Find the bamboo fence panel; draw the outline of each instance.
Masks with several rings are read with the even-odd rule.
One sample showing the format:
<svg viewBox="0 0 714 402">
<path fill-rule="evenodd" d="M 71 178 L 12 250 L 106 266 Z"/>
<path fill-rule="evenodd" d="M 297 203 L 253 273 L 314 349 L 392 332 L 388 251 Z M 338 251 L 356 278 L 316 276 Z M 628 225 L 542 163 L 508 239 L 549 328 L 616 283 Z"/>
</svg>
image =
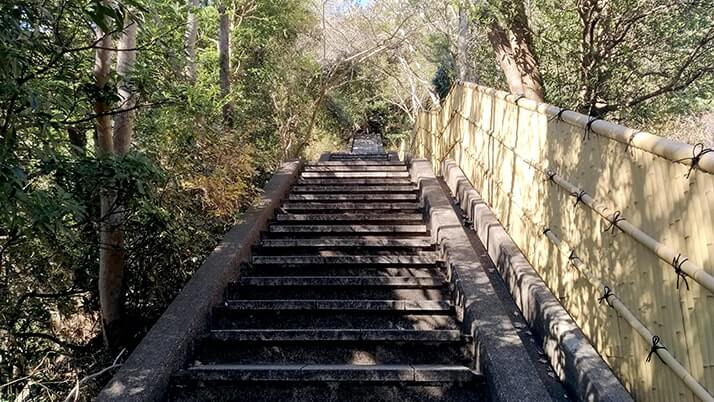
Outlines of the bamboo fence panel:
<svg viewBox="0 0 714 402">
<path fill-rule="evenodd" d="M 679 377 L 657 358 L 644 362 L 652 346 L 616 310 L 598 301 L 603 289 L 597 287 L 542 233 L 546 227 L 556 231 L 566 244 L 577 245 L 577 256 L 599 282 L 608 284 L 621 302 L 654 334 L 659 336 L 670 354 L 711 394 L 714 389 L 714 295 L 711 282 L 714 271 L 714 152 L 702 154 L 703 147 L 680 143 L 548 105 L 469 83 L 458 83 L 439 108 L 419 113 L 408 152 L 431 160 L 436 170 L 444 159 L 453 159 L 493 210 L 534 267 L 636 399 L 652 401 L 692 401 L 699 400 Z M 686 285 L 674 266 L 685 272 Z M 679 261 L 668 260 L 680 254 Z M 611 228 L 614 219 L 619 227 Z"/>
</svg>

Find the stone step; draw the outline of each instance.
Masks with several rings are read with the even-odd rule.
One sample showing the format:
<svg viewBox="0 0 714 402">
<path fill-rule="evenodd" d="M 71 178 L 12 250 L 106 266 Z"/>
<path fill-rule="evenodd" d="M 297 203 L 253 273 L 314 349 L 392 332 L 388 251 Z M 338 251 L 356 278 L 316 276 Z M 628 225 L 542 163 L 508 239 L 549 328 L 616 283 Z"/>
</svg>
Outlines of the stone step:
<svg viewBox="0 0 714 402">
<path fill-rule="evenodd" d="M 208 339 L 221 341 L 242 342 L 311 342 L 315 341 L 326 342 L 443 342 L 459 343 L 469 340 L 467 336 L 463 335 L 460 330 L 455 329 L 441 330 L 416 330 L 394 329 L 225 329 L 215 330 L 209 332 Z"/>
<path fill-rule="evenodd" d="M 330 156 L 330 161 L 372 161 L 376 160 L 385 161 L 390 160 L 389 155 L 385 154 L 368 155 L 368 154 L 357 155 L 353 154 L 334 154 Z"/>
<path fill-rule="evenodd" d="M 299 178 L 296 183 L 298 185 L 325 186 L 339 185 L 342 186 L 380 186 L 405 185 L 414 186 L 414 185 L 409 178 L 329 178 L 325 179 L 315 178 Z"/>
<path fill-rule="evenodd" d="M 225 299 L 230 300 L 303 300 L 307 301 L 314 300 L 334 301 L 339 300 L 352 300 L 364 302 L 378 300 L 403 300 L 447 302 L 451 299 L 449 286 L 444 286 L 437 288 L 414 288 L 349 286 L 246 286 L 241 286 L 234 284 L 229 284 L 225 290 Z M 451 311 L 449 308 L 441 310 L 426 310 L 417 312 L 413 314 L 445 314 Z M 316 309 L 316 311 L 330 311 L 326 309 Z M 347 311 L 357 311 L 355 310 L 343 310 Z"/>
<path fill-rule="evenodd" d="M 330 154 L 330 159 L 353 158 L 385 158 L 389 159 L 389 154 L 385 152 L 366 153 L 346 152 L 336 152 Z"/>
<path fill-rule="evenodd" d="M 409 178 L 410 176 L 409 172 L 405 171 L 401 172 L 315 172 L 303 171 L 299 177 L 306 178 L 328 179 L 333 178 L 368 178 L 372 179 L 379 178 Z"/>
<path fill-rule="evenodd" d="M 265 247 L 258 245 L 252 249 L 254 255 L 271 256 L 352 256 L 356 255 L 379 256 L 427 256 L 437 260 L 441 254 L 436 252 L 435 247 L 426 248 L 404 247 L 394 247 L 390 248 L 378 247 L 374 247 L 367 249 L 359 247 L 339 247 L 305 248 Z M 265 240 L 279 240 L 283 237 L 293 240 L 297 239 L 317 239 L 322 240 L 328 237 L 335 238 L 339 236 L 343 239 L 347 239 L 351 237 L 361 237 L 361 234 L 354 235 L 350 233 L 346 234 L 342 233 L 331 233 L 326 236 L 318 236 L 318 238 L 312 238 L 313 233 L 301 233 L 297 234 L 291 233 L 270 233 L 263 236 L 270 235 L 270 238 Z M 404 234 L 399 233 L 400 236 Z M 405 236 L 412 236 L 408 234 Z"/>
<path fill-rule="evenodd" d="M 307 165 L 304 169 L 305 172 L 365 172 L 369 171 L 380 172 L 387 172 L 391 171 L 402 172 L 408 171 L 406 165 L 390 165 L 374 166 L 364 165 L 346 164 L 344 165 L 334 166 L 316 165 Z"/>
<path fill-rule="evenodd" d="M 435 344 L 431 343 L 425 348 L 423 344 L 415 343 L 375 342 L 342 342 L 326 345 L 321 342 L 285 342 L 263 343 L 248 345 L 238 345 L 223 341 L 204 340 L 197 342 L 194 365 L 231 363 L 240 364 L 248 363 L 253 364 L 405 364 L 469 364 L 469 351 L 467 345 L 456 343 Z"/>
<path fill-rule="evenodd" d="M 335 287 L 339 288 L 344 287 L 376 287 L 392 289 L 420 289 L 441 288 L 449 284 L 445 280 L 438 278 L 393 277 L 365 276 L 338 277 L 322 276 L 302 276 L 300 277 L 242 277 L 237 283 L 241 286 L 266 287 L 270 286 L 281 287 Z"/>
<path fill-rule="evenodd" d="M 291 402 L 326 402 L 330 401 L 353 402 L 487 402 L 495 400 L 491 397 L 489 388 L 485 381 L 426 383 L 384 383 L 374 382 L 366 384 L 362 382 L 267 382 L 210 383 L 194 382 L 184 384 L 180 381 L 172 381 L 170 390 L 171 392 L 169 400 L 173 402 L 251 402 L 260 401 Z"/>
<path fill-rule="evenodd" d="M 212 310 L 211 319 L 211 329 L 287 329 L 291 330 L 303 328 L 312 329 L 375 329 L 426 330 L 451 330 L 461 327 L 453 312 L 408 314 L 397 310 L 360 311 L 326 311 L 292 310 L 287 311 L 273 310 L 265 310 L 256 312 L 228 309 L 223 306 L 217 306 Z"/>
<path fill-rule="evenodd" d="M 330 159 L 330 161 L 341 161 L 345 162 L 364 161 L 387 161 L 392 160 L 388 157 L 378 157 L 380 156 L 372 157 L 364 157 L 366 156 L 360 157 L 356 156 L 350 157 L 347 156 L 343 157 L 339 157 Z"/>
<path fill-rule="evenodd" d="M 366 255 L 320 256 L 299 255 L 295 256 L 268 256 L 254 255 L 251 259 L 252 265 L 276 265 L 285 268 L 294 268 L 303 266 L 326 265 L 338 266 L 342 267 L 355 265 L 362 266 L 381 265 L 394 266 L 398 265 L 405 266 L 432 266 L 436 264 L 436 259 L 432 256 L 391 256 L 387 255 L 373 256 Z"/>
<path fill-rule="evenodd" d="M 421 300 L 341 300 L 301 299 L 293 299 L 289 300 L 225 300 L 224 305 L 227 309 L 257 311 L 268 310 L 294 311 L 299 310 L 322 311 L 377 311 L 390 310 L 408 313 L 438 313 L 449 312 L 453 310 L 452 304 L 447 301 Z"/>
<path fill-rule="evenodd" d="M 354 224 L 332 225 L 320 225 L 316 224 L 310 225 L 299 225 L 271 224 L 269 227 L 269 232 L 274 233 L 423 233 L 427 233 L 427 229 L 426 225 L 398 225 L 370 224 L 360 225 Z"/>
<path fill-rule="evenodd" d="M 399 238 L 395 238 L 372 236 L 362 236 L 351 238 L 328 238 L 324 239 L 320 238 L 315 239 L 309 238 L 296 239 L 292 238 L 263 239 L 259 244 L 260 247 L 267 248 L 326 248 L 330 249 L 341 248 L 402 248 L 417 249 L 430 248 L 433 246 L 429 237 Z"/>
<path fill-rule="evenodd" d="M 292 270 L 286 270 L 284 266 L 274 265 L 249 266 L 242 269 L 243 275 L 260 276 L 356 276 L 360 275 L 371 276 L 387 276 L 385 277 L 398 276 L 431 277 L 440 277 L 442 270 L 438 266 L 432 265 L 406 266 L 379 266 L 343 265 L 326 265 L 309 265 L 292 267 Z"/>
<path fill-rule="evenodd" d="M 389 382 L 412 383 L 455 382 L 468 382 L 479 380 L 481 375 L 466 366 L 436 365 L 412 365 L 408 364 L 380 365 L 356 365 L 350 364 L 338 365 L 288 364 L 282 365 L 223 364 L 193 366 L 178 372 L 176 377 L 188 380 L 210 382 L 263 381 L 296 382 L 370 382 L 384 383 Z"/>
<path fill-rule="evenodd" d="M 296 194 L 294 193 L 289 195 L 288 199 L 291 201 L 417 201 L 417 194 L 412 193 L 408 194 L 393 194 L 389 193 L 383 194 L 370 194 L 366 193 L 362 194 Z"/>
<path fill-rule="evenodd" d="M 420 207 L 419 203 L 413 202 L 378 202 L 364 203 L 342 202 L 327 203 L 303 202 L 285 202 L 282 208 L 285 210 L 320 210 L 324 211 L 333 210 L 344 210 L 348 211 L 361 210 L 406 210 L 415 211 L 419 209 Z"/>
<path fill-rule="evenodd" d="M 388 185 L 374 186 L 364 185 L 360 186 L 354 185 L 350 186 L 340 185 L 321 186 L 317 185 L 297 185 L 292 188 L 292 193 L 365 193 L 369 194 L 380 193 L 409 193 L 414 192 L 418 189 L 411 184 L 407 185 L 398 185 L 386 184 Z"/>
<path fill-rule="evenodd" d="M 317 214 L 278 214 L 275 219 L 279 222 L 312 222 L 316 223 L 327 222 L 341 222 L 354 221 L 358 222 L 375 221 L 402 221 L 417 222 L 421 223 L 424 215 L 415 213 L 410 214 L 388 213 L 352 213 L 330 214 Z"/>
<path fill-rule="evenodd" d="M 401 161 L 393 160 L 355 160 L 353 161 L 326 161 L 312 162 L 307 164 L 306 166 L 406 166 L 405 162 Z"/>
</svg>

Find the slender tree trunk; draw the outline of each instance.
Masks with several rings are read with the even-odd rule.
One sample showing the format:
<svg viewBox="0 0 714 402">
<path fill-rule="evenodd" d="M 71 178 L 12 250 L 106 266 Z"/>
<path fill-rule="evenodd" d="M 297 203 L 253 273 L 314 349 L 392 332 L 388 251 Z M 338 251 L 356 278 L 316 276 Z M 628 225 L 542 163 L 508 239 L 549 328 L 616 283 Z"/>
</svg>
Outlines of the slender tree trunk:
<svg viewBox="0 0 714 402">
<path fill-rule="evenodd" d="M 199 0 L 188 0 L 188 10 L 185 45 L 187 56 L 187 64 L 186 73 L 191 82 L 195 81 L 197 77 L 196 54 L 196 47 L 198 28 L 198 20 L 196 14 L 195 14 L 200 5 Z"/>
<path fill-rule="evenodd" d="M 116 243 L 122 240 L 117 237 L 109 218 L 112 212 L 115 196 L 115 191 L 104 187 L 100 191 L 99 264 L 99 275 L 98 286 L 104 338 L 107 346 L 112 346 L 114 339 L 115 329 L 121 317 L 121 303 L 116 301 L 121 299 L 121 290 L 117 291 L 114 272 L 123 270 L 123 258 L 121 254 L 117 254 Z M 99 155 L 112 155 L 114 151 L 114 145 L 112 133 L 112 118 L 106 114 L 110 109 L 106 97 L 108 90 L 107 86 L 111 70 L 112 50 L 113 44 L 109 35 L 98 29 L 98 47 L 95 52 L 94 76 L 98 94 L 94 104 L 94 110 L 97 115 L 96 122 L 97 151 Z"/>
<path fill-rule="evenodd" d="M 108 347 L 114 348 L 121 343 L 122 337 L 124 258 L 124 231 L 122 225 L 124 213 L 115 188 L 103 188 L 100 195 L 100 252 L 99 291 L 105 341 Z M 125 110 L 115 116 L 113 135 L 111 128 L 111 120 L 108 115 L 109 125 L 99 130 L 100 148 L 104 155 L 122 155 L 128 152 L 133 135 L 134 113 L 136 98 L 130 76 L 136 57 L 136 46 L 137 24 L 129 21 L 119 39 L 116 71 L 119 79 L 117 86 L 119 101 L 117 108 Z M 102 44 L 103 49 L 97 49 L 97 64 L 101 68 L 95 68 L 95 76 L 99 85 L 101 76 L 105 90 L 111 64 L 111 39 Z M 108 57 L 102 52 L 109 53 Z M 99 70 L 102 74 L 96 75 Z M 108 108 L 105 102 L 104 107 Z"/>
<path fill-rule="evenodd" d="M 459 20 L 457 43 L 456 66 L 457 78 L 461 81 L 470 81 L 474 79 L 469 58 L 469 17 L 468 12 L 469 0 L 459 0 L 458 16 Z"/>
<path fill-rule="evenodd" d="M 107 114 L 110 109 L 106 100 L 107 82 L 108 84 L 111 69 L 112 51 L 107 49 L 112 48 L 113 44 L 110 36 L 98 28 L 98 47 L 95 52 L 95 61 L 93 73 L 98 94 L 97 98 L 94 101 L 94 111 L 97 116 L 96 121 L 97 150 L 99 154 L 113 154 L 112 123 L 111 116 Z"/>
<path fill-rule="evenodd" d="M 116 69 L 119 80 L 117 87 L 119 98 L 119 109 L 123 110 L 121 113 L 117 114 L 115 120 L 114 135 L 115 153 L 122 155 L 128 152 L 134 132 L 134 127 L 135 113 L 134 108 L 136 104 L 136 95 L 131 75 L 136 59 L 136 42 L 138 26 L 137 22 L 129 22 L 121 36 L 118 45 L 117 65 Z"/>
<path fill-rule="evenodd" d="M 528 25 L 528 20 L 523 0 L 504 2 L 504 6 L 509 8 L 509 20 L 504 25 L 497 21 L 492 23 L 489 38 L 501 68 L 505 76 L 511 93 L 522 95 L 538 101 L 545 101 L 545 90 L 539 68 L 539 64 L 535 52 L 531 32 Z"/>
<path fill-rule="evenodd" d="M 231 87 L 230 72 L 230 40 L 231 22 L 224 3 L 219 6 L 219 41 L 218 45 L 219 51 L 219 74 L 221 95 L 224 103 L 223 108 L 223 118 L 225 123 L 230 123 L 232 119 L 232 105 L 228 98 L 230 94 Z"/>
</svg>

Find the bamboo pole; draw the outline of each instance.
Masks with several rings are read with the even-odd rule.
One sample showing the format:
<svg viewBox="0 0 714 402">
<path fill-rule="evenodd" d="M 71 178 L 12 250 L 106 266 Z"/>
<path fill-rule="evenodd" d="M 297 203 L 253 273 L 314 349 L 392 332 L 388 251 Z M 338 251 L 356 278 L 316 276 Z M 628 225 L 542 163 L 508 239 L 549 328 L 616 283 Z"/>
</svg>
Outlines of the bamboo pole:
<svg viewBox="0 0 714 402">
<path fill-rule="evenodd" d="M 714 398 L 679 362 L 660 342 L 654 343 L 660 338 L 655 338 L 656 335 L 639 320 L 616 295 L 612 292 L 612 288 L 604 284 L 588 270 L 583 261 L 577 256 L 572 257 L 574 249 L 571 249 L 552 232 L 549 228 L 544 231 L 545 236 L 554 244 L 563 255 L 568 256 L 572 265 L 576 267 L 587 279 L 596 288 L 602 289 L 604 300 L 623 317 L 634 330 L 652 347 L 652 351 L 676 374 L 695 395 L 703 401 L 710 402 L 714 402 Z"/>
<path fill-rule="evenodd" d="M 672 161 L 686 165 L 707 173 L 714 174 L 714 152 L 710 152 L 699 155 L 697 163 L 692 166 L 693 159 L 697 154 L 706 149 L 681 142 L 665 138 L 646 132 L 637 130 L 604 120 L 597 119 L 591 123 L 592 117 L 576 112 L 563 109 L 553 105 L 524 98 L 519 99 L 518 96 L 502 91 L 472 83 L 467 82 L 460 85 L 472 88 L 479 92 L 501 99 L 505 100 L 522 108 L 539 113 L 550 119 L 558 115 L 560 120 L 575 127 L 585 129 L 590 124 L 590 128 L 594 133 L 642 150 Z"/>
<path fill-rule="evenodd" d="M 547 177 L 571 194 L 577 194 L 582 203 L 586 205 L 592 210 L 640 243 L 648 248 L 662 260 L 673 266 L 676 269 L 681 269 L 682 272 L 693 279 L 709 291 L 714 293 L 714 277 L 703 269 L 669 246 L 664 244 L 653 238 L 639 228 L 633 225 L 623 218 L 619 217 L 619 213 L 607 214 L 609 209 L 597 201 L 590 195 L 571 183 L 567 181 L 554 172 L 546 172 Z"/>
</svg>

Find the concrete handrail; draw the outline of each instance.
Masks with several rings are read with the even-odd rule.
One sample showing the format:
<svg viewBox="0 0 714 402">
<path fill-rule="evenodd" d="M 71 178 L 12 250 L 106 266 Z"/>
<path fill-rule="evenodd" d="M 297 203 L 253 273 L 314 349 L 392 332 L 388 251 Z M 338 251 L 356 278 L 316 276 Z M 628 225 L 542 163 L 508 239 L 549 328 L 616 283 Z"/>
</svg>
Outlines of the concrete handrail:
<svg viewBox="0 0 714 402">
<path fill-rule="evenodd" d="M 225 286 L 229 281 L 237 279 L 239 263 L 249 260 L 252 246 L 257 240 L 297 177 L 302 167 L 302 161 L 290 161 L 282 164 L 267 184 L 258 203 L 247 211 L 242 221 L 232 228 L 196 272 L 115 375 L 97 397 L 99 401 L 128 401 L 137 402 L 160 401 L 165 399 L 172 373 L 184 364 L 195 339 L 207 330 L 212 308 L 220 302 Z"/>
<path fill-rule="evenodd" d="M 579 400 L 587 401 L 591 400 L 621 402 L 633 400 L 557 299 L 550 291 L 504 228 L 455 162 L 447 159 L 443 162 L 442 169 L 444 180 L 467 217 L 471 220 L 475 232 L 485 243 L 486 250 L 528 323 L 541 340 L 544 351 L 559 378 Z"/>
<path fill-rule="evenodd" d="M 497 401 L 550 400 L 548 391 L 540 379 L 517 333 L 487 276 L 482 265 L 449 201 L 434 174 L 431 163 L 426 160 L 412 160 L 410 168 L 411 178 L 419 185 L 420 197 L 432 236 L 432 241 L 439 245 L 449 267 L 450 279 L 454 284 L 463 318 L 464 332 L 474 336 L 476 367 L 485 373 L 491 393 L 491 397 Z"/>
</svg>

